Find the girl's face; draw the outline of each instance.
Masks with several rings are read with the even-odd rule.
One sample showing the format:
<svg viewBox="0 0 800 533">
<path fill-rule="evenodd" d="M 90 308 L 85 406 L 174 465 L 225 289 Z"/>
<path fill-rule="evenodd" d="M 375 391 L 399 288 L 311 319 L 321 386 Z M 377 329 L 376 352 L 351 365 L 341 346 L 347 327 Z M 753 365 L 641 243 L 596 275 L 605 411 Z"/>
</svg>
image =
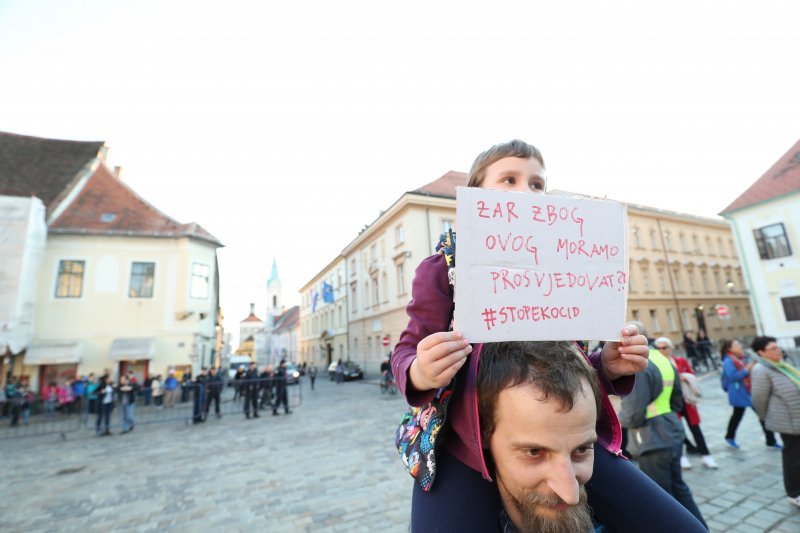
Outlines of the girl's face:
<svg viewBox="0 0 800 533">
<path fill-rule="evenodd" d="M 480 187 L 484 189 L 524 192 L 544 193 L 546 182 L 544 170 L 538 160 L 531 158 L 505 157 L 486 167 L 486 174 Z"/>
<path fill-rule="evenodd" d="M 733 354 L 739 356 L 743 355 L 742 344 L 738 341 L 733 341 L 732 343 L 729 351 Z"/>
</svg>

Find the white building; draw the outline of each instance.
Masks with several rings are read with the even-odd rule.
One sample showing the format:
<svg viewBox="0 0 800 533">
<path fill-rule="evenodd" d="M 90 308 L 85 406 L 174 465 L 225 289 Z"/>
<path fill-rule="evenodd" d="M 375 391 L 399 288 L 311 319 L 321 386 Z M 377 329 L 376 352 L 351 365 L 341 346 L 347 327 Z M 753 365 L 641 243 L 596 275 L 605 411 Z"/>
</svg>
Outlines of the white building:
<svg viewBox="0 0 800 533">
<path fill-rule="evenodd" d="M 733 230 L 739 255 L 743 262 L 746 282 L 750 290 L 750 300 L 755 317 L 758 334 L 775 336 L 784 349 L 800 354 L 800 341 L 800 140 L 763 175 L 719 214 L 729 220 Z"/>
</svg>

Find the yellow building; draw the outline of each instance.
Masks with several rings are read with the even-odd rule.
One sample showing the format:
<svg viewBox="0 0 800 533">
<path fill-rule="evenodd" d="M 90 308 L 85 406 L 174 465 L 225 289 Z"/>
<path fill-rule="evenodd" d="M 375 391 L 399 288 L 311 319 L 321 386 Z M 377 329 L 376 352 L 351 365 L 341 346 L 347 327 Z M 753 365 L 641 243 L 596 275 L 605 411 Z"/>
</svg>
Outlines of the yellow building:
<svg viewBox="0 0 800 533">
<path fill-rule="evenodd" d="M 711 340 L 736 337 L 746 340 L 755 333 L 755 328 L 740 265 L 730 228 L 725 221 L 628 204 L 630 277 L 628 304 L 628 319 L 642 321 L 651 337 L 667 336 L 677 343 L 681 341 L 684 333 L 690 333 L 694 339 L 699 329 L 703 329 Z"/>
<path fill-rule="evenodd" d="M 348 329 L 347 320 L 348 312 L 346 264 L 342 256 L 337 256 L 307 283 L 300 290 L 301 295 L 300 316 L 297 362 L 316 365 L 321 372 L 325 373 L 330 363 L 339 359 L 347 360 L 351 355 L 348 351 Z"/>
<path fill-rule="evenodd" d="M 800 268 L 800 249 L 800 140 L 759 179 L 722 211 L 722 215 L 728 219 L 733 227 L 739 254 L 743 257 L 747 284 L 750 289 L 750 298 L 756 316 L 759 334 L 776 337 L 784 349 L 795 354 L 800 353 Z"/>
<path fill-rule="evenodd" d="M 217 338 L 219 289 L 216 251 L 221 243 L 196 223 L 180 224 L 157 210 L 121 181 L 118 170 L 112 171 L 104 164 L 105 145 L 101 143 L 54 140 L 0 133 L 5 154 L 11 154 L 0 169 L 3 191 L 12 191 L 11 196 L 36 195 L 47 208 L 43 215 L 47 236 L 39 264 L 27 267 L 37 284 L 33 304 L 33 333 L 30 341 L 13 360 L 15 376 L 27 376 L 34 389 L 44 382 L 69 380 L 77 374 L 100 373 L 107 368 L 114 376 L 131 370 L 141 382 L 149 374 L 166 374 L 168 369 L 195 371 L 214 362 Z"/>
</svg>

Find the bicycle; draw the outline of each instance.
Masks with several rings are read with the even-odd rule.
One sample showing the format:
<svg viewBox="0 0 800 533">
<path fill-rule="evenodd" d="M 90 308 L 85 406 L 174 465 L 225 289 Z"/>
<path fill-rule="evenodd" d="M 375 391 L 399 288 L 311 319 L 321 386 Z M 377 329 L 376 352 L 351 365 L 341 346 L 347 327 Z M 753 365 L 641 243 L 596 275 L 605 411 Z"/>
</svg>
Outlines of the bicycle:
<svg viewBox="0 0 800 533">
<path fill-rule="evenodd" d="M 397 386 L 394 380 L 390 377 L 385 377 L 387 378 L 382 379 L 380 385 L 382 395 L 383 394 L 396 395 L 398 391 Z"/>
</svg>

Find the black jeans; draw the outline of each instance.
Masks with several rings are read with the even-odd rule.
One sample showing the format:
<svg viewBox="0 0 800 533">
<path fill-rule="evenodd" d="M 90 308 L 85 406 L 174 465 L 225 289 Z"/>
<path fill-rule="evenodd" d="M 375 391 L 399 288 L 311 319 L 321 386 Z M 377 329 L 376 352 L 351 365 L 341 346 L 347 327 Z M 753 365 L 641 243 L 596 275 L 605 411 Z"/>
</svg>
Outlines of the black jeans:
<svg viewBox="0 0 800 533">
<path fill-rule="evenodd" d="M 689 424 L 689 429 L 693 436 L 695 442 L 694 446 L 686 437 L 684 440 L 687 450 L 693 449 L 701 455 L 710 455 L 708 448 L 699 424 L 694 426 Z M 684 413 L 684 418 L 688 425 L 688 418 Z"/>
<path fill-rule="evenodd" d="M 215 412 L 218 416 L 220 413 L 220 391 L 210 391 L 207 398 L 205 409 L 205 413 L 207 414 L 209 413 L 212 401 L 215 403 Z"/>
<path fill-rule="evenodd" d="M 735 435 L 738 427 L 744 415 L 745 407 L 734 407 L 728 426 L 725 438 L 728 439 L 735 439 Z M 776 443 L 775 434 L 767 429 L 762 421 L 759 418 L 759 422 L 765 435 L 766 443 L 767 446 L 774 446 Z"/>
<path fill-rule="evenodd" d="M 783 442 L 782 458 L 783 476 L 784 484 L 787 495 L 794 498 L 800 496 L 800 435 L 796 435 L 781 433 L 781 437 Z"/>
<path fill-rule="evenodd" d="M 258 416 L 258 389 L 246 389 L 244 392 L 244 412 L 249 418 L 251 406 L 254 414 L 254 416 Z"/>
<path fill-rule="evenodd" d="M 639 468 L 659 486 L 671 495 L 693 515 L 707 527 L 693 498 L 691 491 L 682 478 L 680 461 L 683 445 L 682 441 L 671 448 L 647 452 L 638 457 Z"/>
</svg>

